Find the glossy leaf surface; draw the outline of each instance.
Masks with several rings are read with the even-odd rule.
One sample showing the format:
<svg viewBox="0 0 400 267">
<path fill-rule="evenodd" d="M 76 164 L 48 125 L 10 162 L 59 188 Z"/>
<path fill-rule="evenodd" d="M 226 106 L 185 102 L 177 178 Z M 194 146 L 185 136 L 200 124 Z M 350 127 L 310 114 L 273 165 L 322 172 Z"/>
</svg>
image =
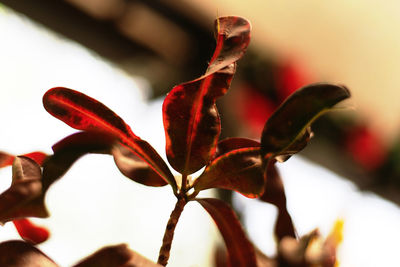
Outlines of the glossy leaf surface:
<svg viewBox="0 0 400 267">
<path fill-rule="evenodd" d="M 239 192 L 247 197 L 254 198 L 259 196 L 263 193 L 264 187 L 264 178 L 262 166 L 262 160 L 260 156 L 260 147 L 252 147 L 250 148 L 244 148 L 236 149 L 226 153 L 212 161 L 194 183 L 194 187 L 196 191 L 199 191 L 211 188 L 219 188 L 233 190 Z"/>
<path fill-rule="evenodd" d="M 139 254 L 131 250 L 130 250 L 125 244 L 118 245 L 105 247 L 99 250 L 93 254 L 84 259 L 72 267 L 126 267 L 130 266 L 145 267 L 162 267 Z"/>
<path fill-rule="evenodd" d="M 48 213 L 44 205 L 44 201 L 41 197 L 42 193 L 42 177 L 40 167 L 35 161 L 27 157 L 19 156 L 14 160 L 12 172 L 13 173 L 11 186 L 0 195 L 0 222 L 4 223 L 11 220 L 22 217 L 47 217 Z"/>
<path fill-rule="evenodd" d="M 33 222 L 27 219 L 23 218 L 24 219 L 18 219 L 13 221 L 14 225 L 16 228 L 19 234 L 24 240 L 29 242 L 33 244 L 39 244 L 45 241 L 49 238 L 50 234 L 47 228 L 34 224 Z"/>
<path fill-rule="evenodd" d="M 114 156 L 114 160 L 118 168 L 125 176 L 134 181 L 148 186 L 163 186 L 167 184 L 165 180 L 146 163 L 124 146 L 120 145 L 115 145 L 112 150 L 112 155 Z"/>
<path fill-rule="evenodd" d="M 266 202 L 270 203 L 274 205 L 278 208 L 278 217 L 275 226 L 275 234 L 279 241 L 287 236 L 295 238 L 296 236 L 296 232 L 290 215 L 287 209 L 286 202 L 286 197 L 283 183 L 278 171 L 275 165 L 275 161 L 270 161 L 267 168 L 265 173 L 266 179 L 265 190 L 263 194 L 259 199 Z"/>
<path fill-rule="evenodd" d="M 224 240 L 228 253 L 230 266 L 235 267 L 253 267 L 257 266 L 256 260 L 256 256 L 254 247 L 247 237 L 243 230 L 237 217 L 230 206 L 229 206 L 223 201 L 211 198 L 205 199 L 196 199 L 206 210 L 210 215 L 216 224 Z"/>
<path fill-rule="evenodd" d="M 188 175 L 195 172 L 207 164 L 214 152 L 220 133 L 221 128 L 219 115 L 215 104 L 217 98 L 222 96 L 227 92 L 236 69 L 235 63 L 244 53 L 248 45 L 250 36 L 250 25 L 247 20 L 237 17 L 226 17 L 218 19 L 217 26 L 217 43 L 215 51 L 206 74 L 197 79 L 177 86 L 173 88 L 166 98 L 163 105 L 163 119 L 166 138 L 166 151 L 168 160 L 173 168 L 180 173 Z"/>
<path fill-rule="evenodd" d="M 298 152 L 306 146 L 311 137 L 311 133 L 309 127 L 312 122 L 324 113 L 332 109 L 332 107 L 341 101 L 350 97 L 350 93 L 348 89 L 343 86 L 322 83 L 320 84 L 315 84 L 304 87 L 298 90 L 286 99 L 271 116 L 263 129 L 261 141 L 261 148 L 262 156 L 268 158 L 280 155 L 289 156 Z"/>
<path fill-rule="evenodd" d="M 0 266 L 9 267 L 57 267 L 59 266 L 37 248 L 30 244 L 22 241 L 7 241 L 0 244 Z"/>
<path fill-rule="evenodd" d="M 87 131 L 100 131 L 109 134 L 118 138 L 120 142 L 124 144 L 134 153 L 138 155 L 141 159 L 149 164 L 153 170 L 159 174 L 165 181 L 169 182 L 175 191 L 176 183 L 172 174 L 166 164 L 158 154 L 146 141 L 142 140 L 133 133 L 128 125 L 116 114 L 103 104 L 94 99 L 76 91 L 66 88 L 58 87 L 48 90 L 43 98 L 43 103 L 46 110 L 51 114 L 75 129 Z"/>
</svg>

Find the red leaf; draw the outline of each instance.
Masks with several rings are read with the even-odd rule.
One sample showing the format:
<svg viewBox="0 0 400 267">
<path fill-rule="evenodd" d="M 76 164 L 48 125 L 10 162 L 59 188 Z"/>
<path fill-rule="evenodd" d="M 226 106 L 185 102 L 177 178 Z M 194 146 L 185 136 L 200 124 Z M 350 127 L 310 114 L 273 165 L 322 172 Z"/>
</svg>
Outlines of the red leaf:
<svg viewBox="0 0 400 267">
<path fill-rule="evenodd" d="M 208 69 L 205 75 L 197 79 L 177 86 L 173 88 L 166 98 L 163 105 L 163 117 L 166 139 L 166 151 L 168 160 L 173 168 L 184 175 L 190 174 L 200 169 L 209 161 L 210 157 L 214 154 L 221 127 L 219 115 L 215 104 L 217 98 L 223 96 L 227 91 L 236 69 L 235 63 L 244 53 L 248 45 L 250 36 L 250 25 L 247 20 L 237 17 L 226 17 L 218 19 L 217 24 L 218 35 L 216 48 Z"/>
<path fill-rule="evenodd" d="M 8 189 L 0 195 L 0 222 L 4 223 L 8 221 L 23 217 L 47 217 L 48 213 L 44 205 L 44 201 L 42 197 L 42 186 L 40 166 L 36 162 L 29 158 L 21 156 L 15 158 L 13 165 L 13 179 L 10 188 Z"/>
<path fill-rule="evenodd" d="M 215 153 L 214 158 L 221 156 L 226 153 L 230 152 L 237 149 L 243 148 L 260 147 L 260 143 L 257 141 L 245 138 L 228 138 L 219 142 Z"/>
<path fill-rule="evenodd" d="M 4 152 L 0 152 L 0 168 L 12 165 L 15 158 L 15 156 Z M 42 165 L 47 156 L 48 155 L 42 152 L 32 152 L 30 153 L 24 154 L 23 156 L 30 158 L 36 162 L 37 164 Z"/>
<path fill-rule="evenodd" d="M 254 247 L 247 237 L 241 226 L 239 221 L 232 209 L 224 202 L 220 200 L 211 198 L 205 199 L 196 199 L 206 210 L 214 220 L 225 242 L 229 257 L 230 266 L 235 267 L 253 267 L 257 266 L 256 260 L 256 256 Z"/>
<path fill-rule="evenodd" d="M 23 156 L 27 157 L 33 160 L 39 165 L 41 166 L 45 160 L 48 156 L 48 155 L 42 152 L 32 152 L 30 153 L 24 154 Z"/>
<path fill-rule="evenodd" d="M 20 236 L 26 241 L 30 242 L 34 244 L 39 244 L 45 241 L 49 238 L 50 234 L 47 228 L 35 225 L 29 220 L 24 218 L 22 219 L 14 220 L 13 222 Z"/>
<path fill-rule="evenodd" d="M 107 133 L 116 137 L 134 153 L 138 155 L 143 160 L 149 164 L 152 169 L 156 172 L 176 190 L 176 183 L 172 174 L 163 160 L 157 153 L 146 141 L 142 140 L 133 133 L 128 125 L 116 114 L 103 104 L 94 99 L 76 91 L 66 88 L 59 87 L 48 90 L 43 98 L 43 103 L 46 110 L 51 114 L 75 129 L 87 131 L 99 131 Z"/>
<path fill-rule="evenodd" d="M 149 167 L 149 165 L 144 162 L 138 157 L 125 147 L 121 145 L 117 145 L 112 148 L 112 153 L 114 157 L 114 160 L 118 168 L 125 176 L 134 181 L 148 186 L 163 186 L 168 183 L 157 173 Z"/>
<path fill-rule="evenodd" d="M 264 187 L 264 178 L 262 166 L 262 161 L 259 147 L 254 147 L 250 148 L 242 148 L 230 151 L 215 159 L 207 166 L 201 176 L 196 179 L 194 185 L 195 190 L 199 191 L 211 188 L 218 188 L 234 190 L 250 198 L 254 198 L 259 196 L 263 193 Z"/>
<path fill-rule="evenodd" d="M 266 181 L 264 194 L 258 199 L 270 203 L 274 205 L 278 208 L 278 216 L 275 227 L 275 234 L 279 241 L 288 236 L 296 238 L 296 232 L 290 215 L 287 209 L 286 202 L 286 197 L 282 180 L 277 169 L 275 165 L 275 161 L 270 161 L 265 172 L 266 176 Z"/>
<path fill-rule="evenodd" d="M 227 16 L 225 17 L 219 17 L 215 22 L 215 28 L 217 42 L 216 47 L 205 76 L 211 73 L 214 73 L 222 69 L 239 60 L 244 54 L 250 41 L 250 34 L 251 26 L 249 22 L 245 19 L 240 17 L 234 16 Z"/>
<path fill-rule="evenodd" d="M 0 168 L 12 165 L 12 161 L 13 162 L 15 157 L 14 156 L 4 152 L 0 152 Z"/>
<path fill-rule="evenodd" d="M 59 266 L 43 253 L 31 244 L 21 241 L 7 241 L 0 244 L 0 266 L 9 267 L 57 267 Z"/>
<path fill-rule="evenodd" d="M 130 250 L 125 244 L 118 245 L 105 247 L 99 250 L 93 254 L 84 259 L 72 267 L 126 267 L 130 266 L 157 267 L 162 267 L 139 254 L 134 251 Z"/>
<path fill-rule="evenodd" d="M 84 151 L 87 153 L 101 153 L 110 154 L 111 147 L 117 142 L 117 138 L 113 136 L 106 133 L 98 132 L 77 132 L 66 137 L 56 143 L 52 147 L 54 154 L 61 153 L 64 151 Z"/>
</svg>

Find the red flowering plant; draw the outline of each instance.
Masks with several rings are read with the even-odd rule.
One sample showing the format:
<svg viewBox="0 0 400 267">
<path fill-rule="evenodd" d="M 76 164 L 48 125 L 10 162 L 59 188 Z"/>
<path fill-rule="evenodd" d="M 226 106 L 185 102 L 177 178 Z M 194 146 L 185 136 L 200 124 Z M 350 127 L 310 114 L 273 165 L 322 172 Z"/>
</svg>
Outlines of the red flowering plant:
<svg viewBox="0 0 400 267">
<path fill-rule="evenodd" d="M 219 18 L 216 22 L 216 48 L 205 74 L 197 79 L 175 86 L 164 100 L 162 112 L 166 141 L 166 151 L 168 162 L 181 176 L 174 176 L 166 163 L 149 143 L 135 135 L 129 126 L 116 114 L 100 102 L 75 90 L 59 87 L 50 89 L 43 97 L 44 108 L 53 116 L 80 131 L 65 138 L 52 147 L 54 153 L 39 163 L 27 156 L 18 156 L 13 162 L 13 182 L 10 188 L 0 196 L 0 218 L 2 222 L 28 217 L 47 217 L 48 213 L 44 201 L 45 195 L 50 186 L 64 175 L 76 160 L 88 153 L 102 153 L 111 154 L 119 170 L 132 181 L 155 187 L 170 185 L 177 201 L 167 224 L 157 264 L 151 262 L 123 246 L 107 247 L 86 258 L 76 266 L 121 266 L 128 264 L 152 266 L 167 265 L 175 228 L 186 203 L 196 201 L 207 211 L 216 224 L 225 242 L 228 266 L 270 266 L 274 260 L 281 266 L 308 264 L 303 255 L 307 246 L 312 238 L 308 237 L 298 240 L 292 221 L 286 207 L 286 198 L 281 180 L 275 166 L 277 161 L 284 161 L 305 147 L 312 136 L 310 125 L 319 116 L 350 96 L 349 90 L 342 86 L 327 84 L 313 84 L 297 90 L 283 102 L 266 122 L 260 141 L 243 138 L 230 138 L 220 141 L 221 125 L 215 101 L 226 94 L 236 70 L 236 62 L 243 56 L 250 41 L 250 24 L 246 19 L 231 16 Z M 278 206 L 278 216 L 275 232 L 279 242 L 289 237 L 299 248 L 294 252 L 284 246 L 276 259 L 269 259 L 261 254 L 248 239 L 233 209 L 224 201 L 214 198 L 197 198 L 199 192 L 213 188 L 218 188 L 236 191 L 249 198 L 256 198 Z M 8 241 L 0 244 L 0 265 L 5 266 L 16 258 L 26 258 L 29 253 L 50 266 L 56 266 L 48 257 L 28 243 L 20 241 Z M 189 176 L 203 168 L 203 172 L 194 180 Z M 317 263 L 325 262 L 328 257 L 323 256 Z M 300 252 L 300 262 L 296 256 Z M 332 252 L 328 258 L 332 260 Z M 22 262 L 18 266 L 25 266 Z"/>
</svg>

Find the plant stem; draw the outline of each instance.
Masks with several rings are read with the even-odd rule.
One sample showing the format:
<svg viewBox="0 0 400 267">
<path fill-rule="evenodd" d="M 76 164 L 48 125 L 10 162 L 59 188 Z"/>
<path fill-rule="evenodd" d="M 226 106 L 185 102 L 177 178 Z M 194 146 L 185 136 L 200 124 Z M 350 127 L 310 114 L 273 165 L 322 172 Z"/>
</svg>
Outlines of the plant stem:
<svg viewBox="0 0 400 267">
<path fill-rule="evenodd" d="M 174 234 L 174 231 L 180 216 L 187 202 L 185 198 L 183 197 L 179 197 L 174 209 L 171 214 L 168 222 L 166 228 L 163 239 L 163 241 L 162 245 L 160 249 L 158 260 L 158 264 L 165 266 L 167 265 L 169 259 L 171 246 Z"/>
<path fill-rule="evenodd" d="M 181 186 L 181 191 L 186 193 L 187 183 L 187 175 L 185 174 L 182 175 Z"/>
</svg>

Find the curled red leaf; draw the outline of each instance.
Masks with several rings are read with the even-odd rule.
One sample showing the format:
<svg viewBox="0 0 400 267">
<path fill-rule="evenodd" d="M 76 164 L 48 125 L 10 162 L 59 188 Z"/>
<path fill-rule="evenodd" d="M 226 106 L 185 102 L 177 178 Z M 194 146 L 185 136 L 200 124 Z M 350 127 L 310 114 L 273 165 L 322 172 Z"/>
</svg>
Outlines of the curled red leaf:
<svg viewBox="0 0 400 267">
<path fill-rule="evenodd" d="M 227 92 L 236 69 L 235 63 L 244 53 L 248 45 L 250 36 L 250 25 L 248 21 L 239 17 L 226 17 L 217 19 L 217 43 L 215 51 L 206 74 L 195 80 L 174 87 L 167 96 L 163 104 L 163 119 L 166 138 L 166 151 L 168 160 L 173 168 L 177 171 L 185 175 L 193 173 L 206 165 L 215 151 L 221 128 L 219 115 L 215 104 L 217 98 L 222 96 Z"/>
</svg>

